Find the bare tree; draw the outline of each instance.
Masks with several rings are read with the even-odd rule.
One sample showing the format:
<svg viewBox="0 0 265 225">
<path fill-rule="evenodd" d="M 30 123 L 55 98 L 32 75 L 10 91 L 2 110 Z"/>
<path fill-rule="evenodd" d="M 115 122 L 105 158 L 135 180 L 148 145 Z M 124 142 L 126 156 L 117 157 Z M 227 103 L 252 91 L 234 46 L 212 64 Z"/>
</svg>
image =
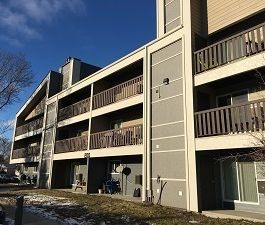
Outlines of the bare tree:
<svg viewBox="0 0 265 225">
<path fill-rule="evenodd" d="M 18 100 L 21 93 L 33 83 L 33 74 L 31 70 L 31 65 L 22 54 L 8 52 L 0 49 L 0 112 L 6 109 L 10 105 Z M 6 137 L 6 133 L 12 128 L 12 122 L 0 120 L 0 164 L 8 163 L 11 147 L 11 141 Z"/>
<path fill-rule="evenodd" d="M 33 76 L 30 63 L 28 62 L 22 54 L 12 53 L 6 51 L 0 50 L 0 111 L 4 109 L 6 106 L 10 105 L 20 98 L 19 96 L 23 90 L 31 85 L 33 81 Z"/>
<path fill-rule="evenodd" d="M 10 153 L 11 149 L 11 142 L 8 138 L 2 137 L 0 137 L 0 165 L 3 164 L 5 164 L 9 162 Z"/>
<path fill-rule="evenodd" d="M 252 132 L 248 132 L 248 135 L 252 137 L 253 139 L 253 143 L 251 143 L 253 147 L 248 151 L 243 151 L 237 152 L 233 151 L 229 152 L 227 155 L 216 159 L 218 161 L 232 160 L 233 161 L 251 161 L 260 163 L 264 164 L 264 166 L 260 167 L 259 174 L 260 174 L 265 177 L 265 115 L 265 111 L 264 110 L 261 116 L 263 125 L 262 125 L 258 131 Z M 264 70 L 260 69 L 255 69 L 254 71 L 254 75 L 257 79 L 257 87 L 255 90 L 256 93 L 259 93 L 259 98 L 264 100 L 265 96 L 265 74 Z M 263 109 L 265 110 L 265 105 L 263 102 Z"/>
</svg>

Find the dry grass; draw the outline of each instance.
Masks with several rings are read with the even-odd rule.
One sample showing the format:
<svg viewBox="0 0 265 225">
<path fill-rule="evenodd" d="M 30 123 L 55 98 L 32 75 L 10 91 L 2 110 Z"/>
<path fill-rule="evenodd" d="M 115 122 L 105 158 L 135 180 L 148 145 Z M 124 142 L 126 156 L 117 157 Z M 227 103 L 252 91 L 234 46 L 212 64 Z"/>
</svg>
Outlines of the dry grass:
<svg viewBox="0 0 265 225">
<path fill-rule="evenodd" d="M 47 210 L 52 210 L 62 218 L 78 218 L 82 217 L 86 221 L 91 221 L 87 224 L 99 224 L 103 221 L 107 224 L 137 224 L 142 225 L 147 224 L 168 225 L 175 224 L 179 225 L 190 224 L 195 221 L 199 224 L 208 225 L 224 225 L 255 224 L 248 221 L 229 220 L 231 219 L 215 219 L 206 217 L 202 215 L 174 208 L 154 205 L 148 205 L 116 199 L 104 196 L 87 195 L 71 193 L 57 190 L 45 190 L 37 189 L 35 190 L 15 190 L 5 194 L 0 194 L 0 197 L 6 197 L 13 203 L 16 196 L 19 195 L 34 195 L 39 194 L 57 197 L 67 198 L 67 201 L 71 201 L 77 203 L 74 207 L 65 207 L 45 206 Z M 38 204 L 34 203 L 36 207 L 43 208 L 42 204 Z M 27 201 L 26 204 L 30 204 Z"/>
</svg>

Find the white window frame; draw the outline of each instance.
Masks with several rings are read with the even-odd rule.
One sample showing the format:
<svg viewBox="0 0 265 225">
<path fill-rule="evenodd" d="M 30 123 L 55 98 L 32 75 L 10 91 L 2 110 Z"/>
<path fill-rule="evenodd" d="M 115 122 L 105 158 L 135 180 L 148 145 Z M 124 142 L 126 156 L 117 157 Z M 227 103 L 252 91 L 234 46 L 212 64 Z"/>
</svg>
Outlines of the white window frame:
<svg viewBox="0 0 265 225">
<path fill-rule="evenodd" d="M 33 172 L 36 173 L 38 172 L 38 166 L 34 166 L 33 168 Z"/>
<path fill-rule="evenodd" d="M 109 160 L 108 165 L 108 174 L 114 175 L 115 174 L 120 174 L 117 172 L 112 172 L 112 166 L 111 168 L 112 163 L 117 162 L 119 163 L 117 165 L 119 164 L 120 167 L 121 163 L 121 160 Z M 117 168 L 119 166 L 115 167 Z M 116 166 L 116 163 L 115 164 Z"/>
<path fill-rule="evenodd" d="M 24 172 L 28 172 L 29 166 L 25 165 L 24 166 Z"/>
<path fill-rule="evenodd" d="M 120 123 L 120 128 L 117 129 L 121 129 L 123 124 L 122 125 L 122 120 L 120 119 L 118 120 L 114 120 L 110 122 L 110 130 L 113 130 L 112 126 L 113 128 L 113 124 L 117 124 Z"/>
<path fill-rule="evenodd" d="M 241 203 L 245 204 L 254 205 L 260 205 L 260 200 L 258 191 L 257 174 L 256 166 L 256 162 L 253 162 L 254 166 L 255 174 L 256 187 L 257 195 L 258 202 L 253 202 L 241 201 L 241 194 L 239 186 L 239 176 L 238 167 L 238 163 L 236 160 L 236 169 L 237 179 L 238 197 L 239 198 L 238 200 L 226 199 L 225 196 L 224 176 L 223 171 L 223 164 L 224 163 L 220 162 L 220 166 L 221 182 L 221 186 L 222 192 L 221 190 L 222 196 L 223 203 L 224 202 Z"/>
<path fill-rule="evenodd" d="M 166 25 L 165 20 L 165 16 L 166 6 L 170 4 L 175 1 L 177 0 L 173 0 L 166 4 L 165 1 L 166 0 L 163 0 L 163 19 L 164 17 L 163 22 L 163 33 L 166 34 L 176 32 L 174 31 L 181 29 L 179 28 L 183 27 L 183 0 L 179 0 L 180 2 L 180 16 L 179 16 L 175 18 L 171 21 L 169 21 Z M 166 27 L 177 19 L 180 19 L 180 25 L 170 31 L 166 32 Z"/>
<path fill-rule="evenodd" d="M 218 105 L 218 99 L 222 97 L 230 95 L 231 101 L 231 105 L 233 105 L 233 94 L 234 94 L 245 91 L 247 92 L 247 98 L 248 102 L 250 98 L 249 90 L 248 88 L 240 90 L 229 92 L 225 93 L 227 94 L 217 95 L 216 97 L 216 101 L 215 99 L 216 105 L 217 108 L 221 107 L 219 106 Z"/>
</svg>

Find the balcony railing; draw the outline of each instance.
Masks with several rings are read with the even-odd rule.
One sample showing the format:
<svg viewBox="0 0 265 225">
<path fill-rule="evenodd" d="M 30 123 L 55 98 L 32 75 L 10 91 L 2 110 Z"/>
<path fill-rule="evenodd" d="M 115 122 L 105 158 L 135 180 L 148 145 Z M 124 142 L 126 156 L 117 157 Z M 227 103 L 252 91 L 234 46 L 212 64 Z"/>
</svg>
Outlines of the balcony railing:
<svg viewBox="0 0 265 225">
<path fill-rule="evenodd" d="M 68 139 L 61 140 L 56 142 L 55 153 L 63 153 L 77 151 L 82 151 L 87 150 L 88 144 L 88 137 L 87 135 L 83 135 L 83 136 L 76 137 Z"/>
<path fill-rule="evenodd" d="M 16 136 L 17 136 L 27 133 L 31 131 L 34 131 L 39 129 L 43 127 L 43 117 L 40 118 L 35 120 L 34 120 L 24 125 L 20 126 L 16 128 L 16 134 L 15 132 Z"/>
<path fill-rule="evenodd" d="M 139 145 L 143 143 L 143 133 L 142 124 L 138 125 L 123 128 L 119 129 L 112 130 L 96 133 L 90 135 L 90 149 L 96 149 L 114 147 L 132 145 Z"/>
<path fill-rule="evenodd" d="M 59 121 L 60 121 L 79 115 L 88 112 L 90 107 L 90 98 L 86 98 L 88 99 L 85 99 L 76 103 L 66 107 L 59 110 Z"/>
<path fill-rule="evenodd" d="M 94 95 L 93 100 L 93 109 L 95 109 L 114 103 L 128 98 L 139 94 L 143 93 L 143 76 L 140 76 L 123 83 L 104 91 Z"/>
<path fill-rule="evenodd" d="M 246 57 L 257 53 L 265 50 L 265 23 L 262 24 L 240 33 L 223 40 L 219 42 L 202 49 L 194 53 L 195 70 L 195 74 L 197 74 L 208 70 L 228 63 L 240 58 Z"/>
<path fill-rule="evenodd" d="M 235 134 L 249 132 L 256 132 L 265 131 L 265 99 L 262 100 L 250 102 L 244 104 L 222 107 L 203 111 L 195 113 L 195 125 L 196 137 L 201 137 L 218 135 Z"/>
<path fill-rule="evenodd" d="M 35 157 L 39 156 L 40 152 L 40 147 L 39 145 L 37 146 L 31 146 L 24 148 L 18 149 L 14 149 L 12 152 L 12 159 L 25 158 L 31 157 Z"/>
</svg>

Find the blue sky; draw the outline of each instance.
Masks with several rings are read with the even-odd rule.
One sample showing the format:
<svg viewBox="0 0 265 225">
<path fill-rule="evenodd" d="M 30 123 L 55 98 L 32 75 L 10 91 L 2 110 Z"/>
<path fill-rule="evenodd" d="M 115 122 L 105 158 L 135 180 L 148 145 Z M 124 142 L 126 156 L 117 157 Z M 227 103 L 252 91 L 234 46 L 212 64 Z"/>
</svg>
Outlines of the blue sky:
<svg viewBox="0 0 265 225">
<path fill-rule="evenodd" d="M 13 119 L 17 111 L 48 72 L 50 70 L 57 70 L 68 56 L 76 57 L 85 62 L 103 67 L 147 43 L 155 38 L 156 29 L 155 8 L 155 0 L 114 0 L 116 1 L 102 0 L 0 0 L 0 49 L 16 52 L 22 52 L 31 63 L 33 72 L 35 76 L 35 83 L 21 95 L 21 100 L 5 111 L 0 113 L 0 119 Z"/>
</svg>

